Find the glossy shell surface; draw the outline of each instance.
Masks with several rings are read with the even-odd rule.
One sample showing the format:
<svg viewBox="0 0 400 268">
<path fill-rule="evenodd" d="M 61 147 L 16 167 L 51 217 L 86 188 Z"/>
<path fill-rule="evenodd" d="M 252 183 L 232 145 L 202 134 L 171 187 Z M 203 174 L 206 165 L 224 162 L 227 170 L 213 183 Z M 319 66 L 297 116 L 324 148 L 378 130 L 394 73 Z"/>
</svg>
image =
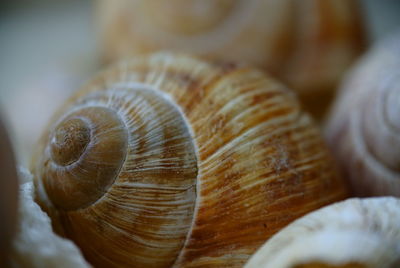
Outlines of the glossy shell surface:
<svg viewBox="0 0 400 268">
<path fill-rule="evenodd" d="M 312 210 L 345 197 L 345 186 L 337 174 L 317 128 L 307 114 L 302 111 L 293 93 L 258 70 L 234 64 L 207 62 L 188 56 L 159 53 L 119 64 L 101 74 L 73 96 L 57 114 L 42 138 L 32 165 L 38 201 L 53 218 L 57 229 L 76 242 L 88 260 L 97 266 L 162 267 L 240 267 L 265 240 L 294 219 Z"/>
</svg>

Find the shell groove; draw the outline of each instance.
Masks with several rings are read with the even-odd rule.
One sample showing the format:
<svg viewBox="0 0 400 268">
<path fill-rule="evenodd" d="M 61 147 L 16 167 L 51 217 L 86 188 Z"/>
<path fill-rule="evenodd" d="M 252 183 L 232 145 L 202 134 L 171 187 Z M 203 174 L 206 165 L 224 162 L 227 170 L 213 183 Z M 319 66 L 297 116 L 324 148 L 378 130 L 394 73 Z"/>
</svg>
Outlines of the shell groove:
<svg viewBox="0 0 400 268">
<path fill-rule="evenodd" d="M 117 177 L 102 197 L 89 207 L 75 211 L 54 210 L 49 202 L 41 202 L 59 223 L 59 228 L 79 245 L 88 259 L 97 266 L 164 267 L 200 267 L 205 266 L 240 267 L 262 242 L 292 220 L 312 210 L 345 197 L 347 192 L 342 181 L 337 175 L 317 128 L 302 110 L 291 92 L 259 71 L 231 64 L 208 63 L 188 56 L 160 53 L 149 56 L 138 57 L 131 61 L 120 63 L 99 76 L 72 97 L 55 118 L 89 105 L 104 106 L 117 111 L 127 128 L 129 142 L 126 158 Z M 40 186 L 42 165 L 41 155 L 53 133 L 45 133 L 33 165 L 36 184 Z M 42 192 L 38 191 L 38 201 L 47 199 Z M 95 101 L 92 96 L 101 96 Z"/>
<path fill-rule="evenodd" d="M 326 136 L 345 174 L 349 178 L 355 193 L 360 196 L 383 195 L 389 195 L 400 196 L 400 122 L 399 118 L 400 108 L 400 74 L 399 70 L 400 64 L 399 56 L 400 50 L 400 36 L 398 32 L 375 47 L 356 65 L 343 84 L 340 96 L 334 106 L 326 130 Z"/>
<path fill-rule="evenodd" d="M 108 90 L 92 92 L 74 101 L 71 115 L 79 114 L 82 118 L 105 117 L 97 110 L 109 109 L 123 120 L 122 126 L 115 126 L 111 117 L 95 125 L 96 132 L 92 138 L 92 148 L 88 148 L 75 166 L 67 166 L 66 173 L 58 166 L 53 170 L 37 168 L 41 180 L 36 180 L 37 184 L 44 184 L 45 193 L 51 193 L 51 203 L 60 209 L 59 216 L 65 235 L 73 239 L 79 247 L 87 249 L 84 254 L 89 260 L 97 259 L 94 263 L 103 265 L 109 262 L 114 265 L 129 264 L 132 256 L 136 263 L 145 265 L 152 257 L 157 256 L 157 260 L 152 260 L 152 265 L 165 266 L 175 259 L 178 251 L 181 247 L 192 219 L 194 205 L 197 168 L 195 153 L 188 130 L 178 111 L 171 103 L 148 87 L 140 84 L 133 85 L 114 85 L 112 91 Z M 53 183 L 64 191 L 65 197 L 61 202 L 56 203 L 60 197 L 60 192 L 54 190 Z M 81 196 L 77 196 L 75 188 L 87 188 L 92 191 L 87 191 Z M 90 199 L 91 202 L 83 207 L 76 207 L 75 202 L 82 203 L 82 199 Z M 77 185 L 65 180 L 68 176 L 80 179 Z M 115 132 L 121 128 L 128 133 L 128 137 Z M 107 173 L 109 166 L 118 168 L 111 175 Z M 45 153 L 45 159 L 38 161 L 39 166 L 48 161 Z M 101 251 L 110 251 L 106 260 Z M 86 180 L 91 184 L 82 186 L 81 180 Z M 129 252 L 132 248 L 136 249 L 134 255 Z M 97 227 L 88 230 L 85 226 L 93 226 Z M 106 191 L 101 186 L 104 182 L 107 187 Z M 93 194 L 93 188 L 101 190 Z M 97 246 L 92 245 L 93 241 L 99 242 Z M 93 114 L 86 114 L 89 108 Z M 118 142 L 129 137 L 128 141 Z M 121 150 L 126 151 L 121 156 Z M 115 263 L 109 259 L 119 261 Z"/>
</svg>

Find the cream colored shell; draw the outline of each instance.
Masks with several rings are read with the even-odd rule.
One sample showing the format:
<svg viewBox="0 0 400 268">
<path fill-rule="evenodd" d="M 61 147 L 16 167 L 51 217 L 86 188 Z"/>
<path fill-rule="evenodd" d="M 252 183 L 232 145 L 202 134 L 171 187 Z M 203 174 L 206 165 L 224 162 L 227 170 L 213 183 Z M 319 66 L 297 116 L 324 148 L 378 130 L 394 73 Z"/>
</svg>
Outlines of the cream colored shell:
<svg viewBox="0 0 400 268">
<path fill-rule="evenodd" d="M 381 198 L 351 199 L 325 207 L 309 214 L 295 221 L 275 235 L 256 252 L 245 266 L 245 268 L 290 268 L 294 267 L 335 268 L 345 267 L 352 268 L 395 268 L 400 264 L 400 200 L 393 197 L 379 197 Z"/>
<path fill-rule="evenodd" d="M 354 0 L 341 1 L 333 0 L 306 0 L 300 1 L 288 0 L 153 0 L 102 0 L 99 4 L 99 25 L 105 58 L 112 60 L 141 53 L 146 53 L 163 50 L 183 51 L 215 59 L 242 61 L 264 68 L 299 92 L 306 105 L 316 116 L 321 117 L 321 111 L 326 109 L 337 83 L 348 66 L 360 53 L 364 47 L 364 35 L 358 2 Z"/>
<path fill-rule="evenodd" d="M 32 165 L 37 189 L 37 200 L 53 219 L 56 229 L 75 241 L 89 261 L 96 266 L 115 267 L 205 267 L 241 267 L 256 249 L 269 237 L 294 219 L 312 210 L 345 197 L 346 191 L 343 182 L 338 177 L 317 128 L 308 115 L 301 110 L 293 94 L 287 89 L 261 72 L 248 67 L 225 63 L 208 63 L 189 56 L 160 53 L 121 63 L 103 73 L 74 95 L 57 114 L 42 138 Z"/>
<path fill-rule="evenodd" d="M 19 195 L 19 201 L 17 231 L 12 243 L 12 248 L 10 252 L 10 266 L 4 266 L 2 262 L 0 267 L 25 268 L 89 268 L 91 267 L 84 259 L 78 248 L 69 240 L 61 238 L 53 232 L 50 219 L 46 213 L 42 211 L 37 203 L 33 201 L 34 195 L 34 187 L 31 174 L 24 168 L 19 168 L 18 173 L 20 180 L 25 182 L 20 184 Z"/>
<path fill-rule="evenodd" d="M 340 96 L 336 102 L 326 129 L 326 136 L 343 170 L 350 181 L 354 191 L 358 196 L 387 195 L 400 196 L 400 32 L 377 44 L 367 55 L 366 54 L 348 76 L 342 87 Z"/>
<path fill-rule="evenodd" d="M 16 168 L 16 164 L 11 143 L 5 127 L 0 119 L 0 222 L 0 263 L 5 264 L 8 258 L 11 242 L 16 230 L 17 217 L 18 195 L 18 178 Z"/>
</svg>

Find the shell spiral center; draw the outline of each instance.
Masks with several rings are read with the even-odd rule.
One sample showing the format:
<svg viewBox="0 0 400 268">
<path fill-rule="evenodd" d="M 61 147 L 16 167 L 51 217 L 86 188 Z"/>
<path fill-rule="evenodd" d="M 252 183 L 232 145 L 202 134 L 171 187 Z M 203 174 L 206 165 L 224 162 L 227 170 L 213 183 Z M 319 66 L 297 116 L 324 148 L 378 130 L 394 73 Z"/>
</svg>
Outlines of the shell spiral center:
<svg viewBox="0 0 400 268">
<path fill-rule="evenodd" d="M 49 136 L 43 157 L 38 163 L 39 176 L 42 180 L 45 191 L 54 206 L 63 210 L 73 210 L 85 208 L 95 202 L 104 195 L 115 180 L 124 162 L 127 150 L 128 133 L 125 125 L 115 110 L 105 107 L 94 106 L 80 108 L 68 115 L 58 123 Z"/>
<path fill-rule="evenodd" d="M 76 162 L 85 150 L 90 141 L 90 127 L 81 119 L 75 118 L 64 121 L 57 126 L 50 144 L 52 157 L 55 163 L 62 166 L 66 166 Z"/>
</svg>

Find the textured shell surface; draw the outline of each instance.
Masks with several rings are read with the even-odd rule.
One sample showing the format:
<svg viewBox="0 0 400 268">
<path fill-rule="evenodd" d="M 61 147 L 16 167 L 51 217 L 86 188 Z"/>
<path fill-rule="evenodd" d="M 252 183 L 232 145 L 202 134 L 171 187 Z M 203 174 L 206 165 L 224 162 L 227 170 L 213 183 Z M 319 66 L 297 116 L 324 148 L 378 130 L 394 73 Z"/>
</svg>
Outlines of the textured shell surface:
<svg viewBox="0 0 400 268">
<path fill-rule="evenodd" d="M 10 140 L 5 126 L 0 117 L 0 215 L 1 219 L 0 230 L 0 263 L 5 263 L 10 248 L 11 242 L 16 230 L 18 199 L 18 177 L 16 169 L 16 164 L 11 142 Z"/>
<path fill-rule="evenodd" d="M 116 267 L 241 267 L 256 249 L 269 237 L 291 221 L 310 211 L 346 197 L 346 187 L 338 176 L 318 129 L 307 114 L 302 111 L 293 93 L 258 70 L 229 63 L 206 62 L 193 57 L 166 53 L 157 53 L 120 63 L 101 74 L 73 96 L 54 117 L 39 143 L 32 165 L 38 201 L 52 218 L 55 228 L 78 245 L 87 259 L 95 266 Z"/>
<path fill-rule="evenodd" d="M 91 266 L 87 263 L 77 247 L 70 240 L 62 238 L 54 233 L 49 216 L 41 210 L 40 206 L 34 201 L 34 188 L 32 179 L 32 175 L 27 169 L 19 167 L 18 172 L 20 180 L 25 182 L 20 184 L 19 193 L 18 221 L 16 234 L 12 242 L 12 248 L 10 251 L 10 265 L 6 266 L 2 263 L 2 267 L 44 268 L 48 267 L 67 268 L 90 268 Z"/>
<path fill-rule="evenodd" d="M 321 110 L 325 109 L 339 80 L 346 69 L 365 47 L 365 41 L 358 1 L 314 0 L 297 1 L 293 0 L 241 0 L 237 1 L 223 0 L 157 0 L 153 1 L 141 0 L 122 0 L 110 1 L 104 0 L 99 3 L 99 23 L 102 36 L 105 58 L 111 60 L 141 53 L 148 53 L 163 49 L 188 52 L 210 58 L 248 62 L 268 70 L 298 92 L 309 109 L 317 116 L 321 116 Z"/>
<path fill-rule="evenodd" d="M 373 49 L 361 59 L 348 76 L 342 86 L 340 94 L 333 108 L 325 131 L 328 140 L 345 174 L 350 180 L 355 194 L 360 196 L 383 195 L 389 195 L 400 196 L 400 85 L 400 31 L 377 44 Z"/>
<path fill-rule="evenodd" d="M 275 235 L 256 252 L 245 266 L 245 268 L 259 267 L 288 268 L 294 267 L 303 268 L 390 268 L 399 267 L 400 261 L 400 199 L 392 197 L 377 197 L 361 199 L 353 198 L 323 208 L 306 215 L 290 224 Z"/>
</svg>

